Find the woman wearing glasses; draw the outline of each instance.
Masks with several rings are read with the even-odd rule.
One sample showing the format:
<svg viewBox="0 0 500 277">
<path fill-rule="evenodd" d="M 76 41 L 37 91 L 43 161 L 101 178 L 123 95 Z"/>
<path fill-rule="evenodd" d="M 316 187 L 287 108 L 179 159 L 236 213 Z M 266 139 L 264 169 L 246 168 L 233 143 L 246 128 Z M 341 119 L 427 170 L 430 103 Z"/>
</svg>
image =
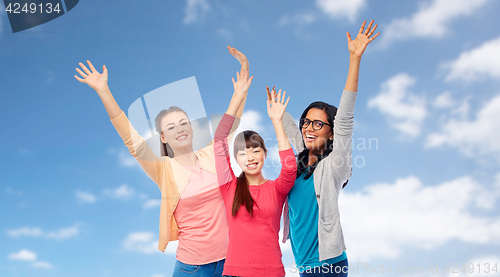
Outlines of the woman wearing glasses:
<svg viewBox="0 0 500 277">
<path fill-rule="evenodd" d="M 320 101 L 310 104 L 302 114 L 299 129 L 290 114 L 284 113 L 283 122 L 286 133 L 291 143 L 298 152 L 296 181 L 287 198 L 284 213 L 284 229 L 283 242 L 290 238 L 295 261 L 301 276 L 347 276 L 348 265 L 340 219 L 338 204 L 338 197 L 341 190 L 347 183 L 351 175 L 351 147 L 353 124 L 353 113 L 357 94 L 360 60 L 368 44 L 376 38 L 380 33 L 373 35 L 377 25 L 372 28 L 373 20 L 366 29 L 364 21 L 355 40 L 347 32 L 348 48 L 350 55 L 350 64 L 346 83 L 338 109 L 331 105 Z M 268 88 L 268 99 L 271 96 Z"/>
</svg>

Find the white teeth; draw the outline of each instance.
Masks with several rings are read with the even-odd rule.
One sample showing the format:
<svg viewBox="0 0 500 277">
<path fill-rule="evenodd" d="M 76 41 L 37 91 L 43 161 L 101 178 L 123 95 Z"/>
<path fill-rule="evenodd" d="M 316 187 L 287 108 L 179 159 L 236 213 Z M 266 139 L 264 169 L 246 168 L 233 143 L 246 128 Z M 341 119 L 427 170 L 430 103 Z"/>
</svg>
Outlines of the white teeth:
<svg viewBox="0 0 500 277">
<path fill-rule="evenodd" d="M 255 164 L 249 164 L 248 163 L 247 168 L 256 168 L 257 164 L 258 163 L 253 163 Z"/>
</svg>

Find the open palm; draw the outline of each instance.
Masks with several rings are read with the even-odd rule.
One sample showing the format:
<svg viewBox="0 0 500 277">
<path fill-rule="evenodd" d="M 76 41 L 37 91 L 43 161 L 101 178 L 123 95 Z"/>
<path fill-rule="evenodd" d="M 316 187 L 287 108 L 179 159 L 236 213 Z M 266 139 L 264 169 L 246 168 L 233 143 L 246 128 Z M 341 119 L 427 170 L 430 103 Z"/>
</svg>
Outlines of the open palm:
<svg viewBox="0 0 500 277">
<path fill-rule="evenodd" d="M 358 57 L 361 57 L 365 50 L 368 44 L 374 40 L 380 33 L 380 32 L 373 36 L 373 34 L 378 25 L 375 25 L 372 30 L 373 19 L 369 24 L 365 31 L 365 27 L 366 19 L 362 24 L 358 33 L 354 40 L 351 39 L 351 35 L 347 32 L 348 47 L 349 53 Z"/>
<path fill-rule="evenodd" d="M 277 94 L 276 94 L 274 90 L 271 94 L 271 100 L 267 100 L 267 110 L 269 118 L 273 121 L 277 120 L 281 120 L 283 116 L 290 98 L 289 96 L 285 103 L 286 91 L 283 92 L 283 95 L 281 95 L 281 88 Z"/>
<path fill-rule="evenodd" d="M 86 83 L 87 84 L 96 91 L 107 86 L 108 74 L 106 67 L 103 64 L 103 72 L 102 74 L 97 71 L 89 60 L 87 60 L 87 62 L 90 68 L 90 70 L 82 63 L 80 62 L 79 64 L 83 70 L 83 71 L 76 67 L 76 71 L 80 74 L 83 79 L 78 77 L 77 75 L 74 75 L 75 78 L 82 83 Z"/>
</svg>

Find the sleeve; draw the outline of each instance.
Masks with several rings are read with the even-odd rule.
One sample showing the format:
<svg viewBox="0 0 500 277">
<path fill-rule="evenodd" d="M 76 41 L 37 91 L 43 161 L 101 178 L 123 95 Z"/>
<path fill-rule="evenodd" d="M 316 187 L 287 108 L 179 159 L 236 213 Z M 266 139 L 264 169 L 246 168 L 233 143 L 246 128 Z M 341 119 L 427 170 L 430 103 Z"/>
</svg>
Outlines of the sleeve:
<svg viewBox="0 0 500 277">
<path fill-rule="evenodd" d="M 334 133 L 333 150 L 327 158 L 325 158 L 326 168 L 331 168 L 338 179 L 337 181 L 338 190 L 342 189 L 343 184 L 350 179 L 352 172 L 352 141 L 354 109 L 357 95 L 357 92 L 353 92 L 344 90 L 341 99 L 337 113 L 334 122 Z"/>
<path fill-rule="evenodd" d="M 232 126 L 235 118 L 225 113 L 219 124 L 215 133 L 214 140 L 214 144 L 215 164 L 217 175 L 218 183 L 223 194 L 225 197 L 225 192 L 229 189 L 230 185 L 235 178 L 235 176 L 231 168 L 230 162 L 230 158 L 228 140 L 228 136 Z"/>
<path fill-rule="evenodd" d="M 275 185 L 279 192 L 282 196 L 286 197 L 293 186 L 295 182 L 297 169 L 297 165 L 293 151 L 291 148 L 284 150 L 279 152 L 280 160 L 282 166 L 281 171 L 279 177 L 275 181 Z"/>
<path fill-rule="evenodd" d="M 285 132 L 290 142 L 290 143 L 297 152 L 297 153 L 301 153 L 304 149 L 304 145 L 302 135 L 292 116 L 287 112 L 285 112 L 282 120 Z"/>
<path fill-rule="evenodd" d="M 229 143 L 231 141 L 234 137 L 239 126 L 241 119 L 237 117 L 235 117 L 233 122 L 232 125 L 231 129 L 227 138 Z M 212 146 L 214 142 L 214 140 L 212 140 L 205 146 Z"/>
<path fill-rule="evenodd" d="M 123 111 L 116 118 L 110 119 L 113 125 L 131 154 L 139 163 L 142 168 L 146 173 L 158 186 L 161 191 L 160 175 L 163 165 L 162 161 L 166 161 L 166 157 L 159 157 L 155 155 L 142 136 L 140 136 L 132 125 Z"/>
</svg>

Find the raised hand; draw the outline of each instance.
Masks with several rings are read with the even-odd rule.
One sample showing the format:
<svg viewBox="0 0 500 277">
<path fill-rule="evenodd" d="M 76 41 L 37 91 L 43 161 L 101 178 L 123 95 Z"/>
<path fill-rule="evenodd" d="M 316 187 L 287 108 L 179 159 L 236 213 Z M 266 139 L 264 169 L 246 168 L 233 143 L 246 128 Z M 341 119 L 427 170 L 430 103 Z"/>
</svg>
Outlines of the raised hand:
<svg viewBox="0 0 500 277">
<path fill-rule="evenodd" d="M 248 71 L 249 69 L 249 65 L 247 57 L 242 53 L 235 48 L 233 47 L 227 46 L 229 53 L 232 55 L 240 62 L 241 66 L 241 72 L 246 71 L 244 70 Z"/>
<path fill-rule="evenodd" d="M 348 31 L 347 33 L 348 49 L 351 55 L 361 58 L 368 44 L 374 40 L 380 33 L 380 32 L 373 36 L 373 34 L 378 25 L 375 25 L 371 30 L 374 20 L 371 21 L 365 31 L 365 27 L 366 19 L 362 24 L 358 33 L 354 40 L 351 39 L 351 36 Z"/>
<path fill-rule="evenodd" d="M 234 86 L 235 94 L 240 95 L 238 96 L 243 96 L 247 93 L 252 81 L 254 77 L 255 76 L 249 77 L 251 78 L 248 77 L 249 73 L 248 71 L 242 71 L 241 73 L 237 71 L 237 81 L 235 82 L 234 78 L 232 78 L 233 86 Z"/>
<path fill-rule="evenodd" d="M 286 91 L 283 92 L 283 95 L 281 95 L 281 88 L 277 94 L 276 95 L 274 88 L 272 93 L 270 93 L 271 97 L 271 100 L 267 99 L 267 110 L 269 118 L 274 122 L 275 121 L 281 121 L 285 111 L 290 98 L 289 96 L 285 103 Z M 269 89 L 267 88 L 268 89 L 268 93 L 269 93 Z"/>
<path fill-rule="evenodd" d="M 107 87 L 108 73 L 104 64 L 103 67 L 103 72 L 102 74 L 97 71 L 89 60 L 87 60 L 90 70 L 81 62 L 79 64 L 83 70 L 83 71 L 78 68 L 76 70 L 84 79 L 79 78 L 77 75 L 74 75 L 75 78 L 82 83 L 86 83 L 92 88 L 97 91 L 103 89 Z"/>
</svg>

